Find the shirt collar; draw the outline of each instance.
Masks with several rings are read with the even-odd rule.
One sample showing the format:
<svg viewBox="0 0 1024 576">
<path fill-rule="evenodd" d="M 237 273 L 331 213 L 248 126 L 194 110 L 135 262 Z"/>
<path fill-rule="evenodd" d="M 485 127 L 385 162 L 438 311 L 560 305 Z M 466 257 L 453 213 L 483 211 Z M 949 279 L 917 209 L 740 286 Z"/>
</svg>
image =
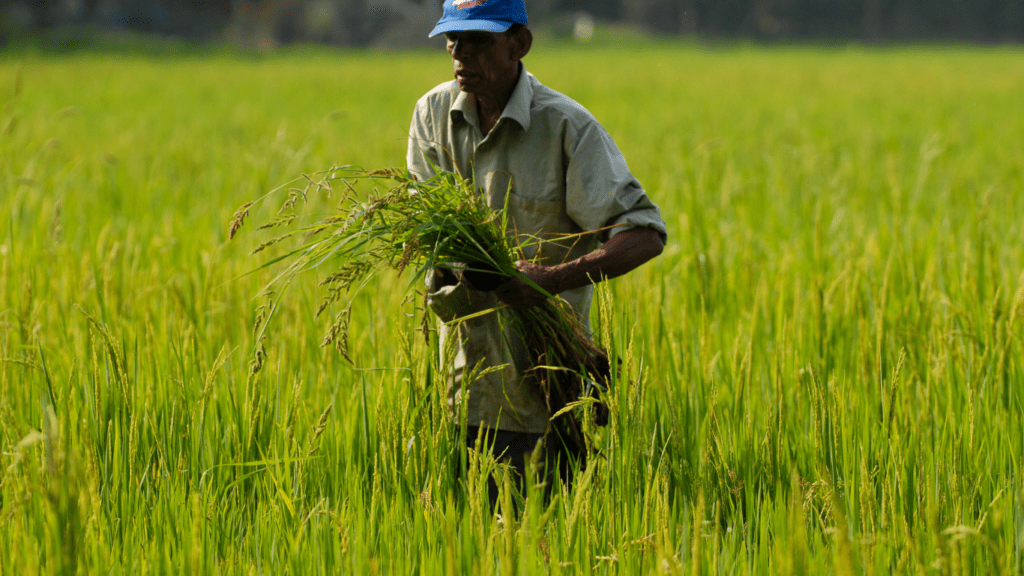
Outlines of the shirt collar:
<svg viewBox="0 0 1024 576">
<path fill-rule="evenodd" d="M 520 125 L 524 131 L 529 129 L 531 116 L 530 112 L 533 93 L 532 76 L 526 71 L 524 66 L 520 62 L 520 74 L 511 96 L 499 120 L 507 119 L 514 121 Z M 475 101 L 470 94 L 460 91 L 451 108 L 450 116 L 453 123 L 460 119 L 464 120 L 475 126 L 478 125 L 478 121 Z"/>
</svg>

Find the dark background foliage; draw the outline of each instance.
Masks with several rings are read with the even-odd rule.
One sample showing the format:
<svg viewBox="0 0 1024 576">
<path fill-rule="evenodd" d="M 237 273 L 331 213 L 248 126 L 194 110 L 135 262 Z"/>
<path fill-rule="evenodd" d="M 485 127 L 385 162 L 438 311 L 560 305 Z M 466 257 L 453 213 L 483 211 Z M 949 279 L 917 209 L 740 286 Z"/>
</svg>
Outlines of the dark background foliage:
<svg viewBox="0 0 1024 576">
<path fill-rule="evenodd" d="M 1024 40 L 1024 0 L 534 0 L 527 3 L 532 26 L 568 33 L 580 17 L 662 35 L 685 35 L 711 39 L 740 38 L 761 41 L 902 41 L 1019 42 Z M 439 0 L 0 0 L 0 42 L 49 34 L 61 29 L 124 30 L 202 41 L 227 40 L 242 44 L 269 45 L 297 42 L 308 42 L 355 46 L 376 45 L 404 46 L 420 44 L 440 12 Z"/>
</svg>

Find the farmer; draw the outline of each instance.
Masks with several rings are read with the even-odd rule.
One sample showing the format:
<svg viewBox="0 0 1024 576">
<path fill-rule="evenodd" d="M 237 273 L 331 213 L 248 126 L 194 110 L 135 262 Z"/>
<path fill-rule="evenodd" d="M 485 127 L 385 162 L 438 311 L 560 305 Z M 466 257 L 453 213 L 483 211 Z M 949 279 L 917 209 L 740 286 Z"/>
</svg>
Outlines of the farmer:
<svg viewBox="0 0 1024 576">
<path fill-rule="evenodd" d="M 587 326 L 594 283 L 624 274 L 662 253 L 667 231 L 658 209 L 629 171 L 624 158 L 603 127 L 579 103 L 541 84 L 521 63 L 533 44 L 523 0 L 444 0 L 443 15 L 429 36 L 445 34 L 455 79 L 439 85 L 417 101 L 411 124 L 407 166 L 416 179 L 427 179 L 436 171 L 455 172 L 472 179 L 493 210 L 506 210 L 510 227 L 525 242 L 525 259 L 516 266 L 530 281 L 567 301 Z M 542 395 L 522 381 L 522 368 L 530 366 L 520 341 L 502 330 L 501 313 L 493 312 L 440 327 L 440 339 L 453 375 L 446 398 L 457 420 L 467 418 L 469 448 L 482 436 L 496 457 L 507 462 L 522 475 L 533 450 L 545 436 L 550 415 Z M 501 307 L 529 309 L 548 297 L 521 279 L 508 280 L 486 293 L 456 270 L 438 269 L 428 281 L 428 303 L 442 322 Z M 558 449 L 548 445 L 548 457 Z"/>
</svg>

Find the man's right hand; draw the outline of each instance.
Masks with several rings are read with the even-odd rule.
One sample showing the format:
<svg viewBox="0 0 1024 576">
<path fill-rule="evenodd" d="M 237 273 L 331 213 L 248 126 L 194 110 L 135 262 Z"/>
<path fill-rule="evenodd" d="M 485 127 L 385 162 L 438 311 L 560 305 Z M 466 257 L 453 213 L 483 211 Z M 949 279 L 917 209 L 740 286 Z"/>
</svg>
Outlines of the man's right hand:
<svg viewBox="0 0 1024 576">
<path fill-rule="evenodd" d="M 433 268 L 434 280 L 433 287 L 439 288 L 458 284 L 459 279 L 455 271 L 449 268 L 441 267 Z"/>
</svg>

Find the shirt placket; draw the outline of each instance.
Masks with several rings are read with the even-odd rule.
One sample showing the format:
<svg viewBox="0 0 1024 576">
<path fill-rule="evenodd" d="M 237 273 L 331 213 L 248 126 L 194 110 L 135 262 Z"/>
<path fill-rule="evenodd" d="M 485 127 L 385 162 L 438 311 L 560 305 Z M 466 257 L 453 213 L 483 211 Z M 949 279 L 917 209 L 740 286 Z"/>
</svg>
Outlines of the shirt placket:
<svg viewBox="0 0 1024 576">
<path fill-rule="evenodd" d="M 493 168 L 493 163 L 490 151 L 493 147 L 491 143 L 493 139 L 494 128 L 487 136 L 480 138 L 473 150 L 473 163 L 474 177 L 479 177 L 479 180 L 475 180 L 475 184 L 478 191 L 486 196 L 486 188 L 489 182 L 490 172 Z M 479 139 L 479 131 L 477 130 L 477 135 Z"/>
</svg>

